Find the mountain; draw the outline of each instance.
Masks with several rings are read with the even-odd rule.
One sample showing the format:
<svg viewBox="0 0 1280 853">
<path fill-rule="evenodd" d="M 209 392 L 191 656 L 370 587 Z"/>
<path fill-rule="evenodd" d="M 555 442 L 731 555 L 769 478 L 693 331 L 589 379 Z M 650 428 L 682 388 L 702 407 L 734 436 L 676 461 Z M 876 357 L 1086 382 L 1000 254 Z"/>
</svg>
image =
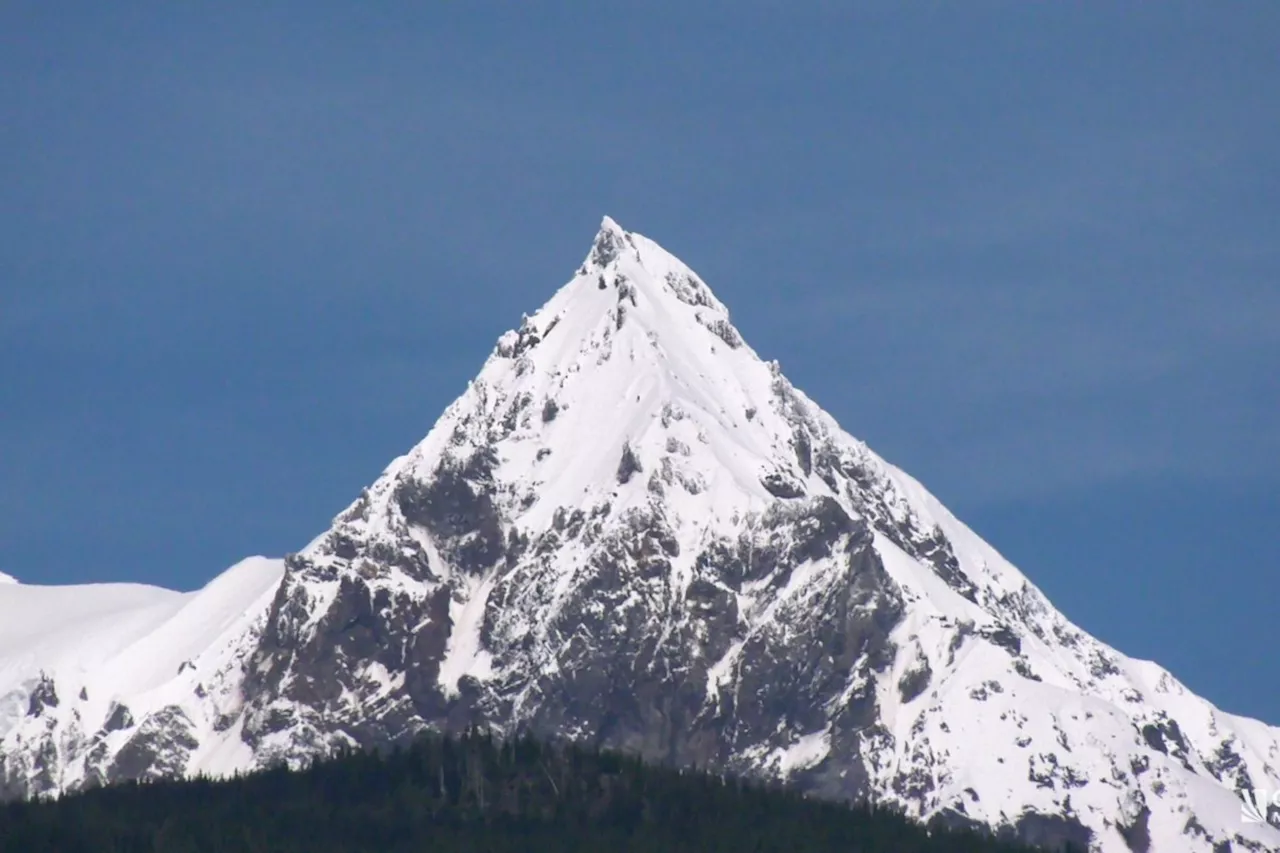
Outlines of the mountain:
<svg viewBox="0 0 1280 853">
<path fill-rule="evenodd" d="M 585 262 L 548 303 L 501 337 L 479 374 L 415 448 L 396 460 L 321 535 L 282 564 L 249 560 L 188 597 L 142 587 L 0 588 L 0 614 L 24 614 L 16 631 L 0 635 L 0 789 L 11 797 L 73 789 L 106 781 L 301 763 L 339 747 L 396 744 L 425 729 L 458 731 L 475 723 L 625 750 L 656 761 L 785 779 L 816 796 L 892 804 L 919 818 L 998 827 L 1036 844 L 1078 842 L 1100 851 L 1280 851 L 1280 828 L 1241 820 L 1244 797 L 1280 789 L 1280 728 L 1223 713 L 1153 663 L 1130 659 L 1088 635 L 1058 613 L 1035 586 L 916 482 L 855 439 L 743 341 L 724 307 L 696 274 L 658 245 L 605 219 Z"/>
</svg>

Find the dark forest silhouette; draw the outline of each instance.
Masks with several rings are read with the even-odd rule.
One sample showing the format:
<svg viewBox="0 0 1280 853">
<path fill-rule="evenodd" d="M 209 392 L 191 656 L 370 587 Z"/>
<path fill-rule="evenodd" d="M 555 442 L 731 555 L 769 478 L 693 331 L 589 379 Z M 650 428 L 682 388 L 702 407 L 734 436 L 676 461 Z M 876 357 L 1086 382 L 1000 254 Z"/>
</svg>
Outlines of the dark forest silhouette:
<svg viewBox="0 0 1280 853">
<path fill-rule="evenodd" d="M 526 738 L 508 742 L 478 731 L 456 739 L 429 735 L 406 747 L 383 753 L 351 753 L 319 761 L 304 770 L 273 769 L 227 780 L 202 779 L 121 784 L 47 801 L 10 803 L 0 808 L 0 851 L 81 853 L 355 853 L 558 851 L 625 853 L 840 851 L 844 853 L 1018 853 L 1032 848 L 977 833 L 924 827 L 888 810 L 815 801 L 783 787 L 699 772 L 647 765 L 632 757 L 568 745 L 553 745 Z"/>
</svg>

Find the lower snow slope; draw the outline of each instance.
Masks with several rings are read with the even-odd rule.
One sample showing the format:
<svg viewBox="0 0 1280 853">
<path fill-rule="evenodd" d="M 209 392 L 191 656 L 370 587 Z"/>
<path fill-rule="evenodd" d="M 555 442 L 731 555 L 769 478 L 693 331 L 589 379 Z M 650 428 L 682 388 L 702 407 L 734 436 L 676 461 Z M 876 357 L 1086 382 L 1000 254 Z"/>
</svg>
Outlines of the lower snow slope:
<svg viewBox="0 0 1280 853">
<path fill-rule="evenodd" d="M 262 622 L 283 573 L 283 561 L 247 558 L 196 592 L 184 593 L 134 583 L 41 587 L 22 584 L 0 585 L 0 783 L 23 770 L 41 776 L 61 791 L 102 780 L 143 774 L 144 759 L 164 751 L 171 770 L 226 772 L 244 764 L 244 757 L 225 750 L 218 717 L 235 711 L 243 660 L 256 625 Z M 122 756 L 139 764 L 139 774 L 109 772 Z"/>
<path fill-rule="evenodd" d="M 895 733 L 893 755 L 883 763 L 885 787 L 894 790 L 891 770 L 927 766 L 932 802 L 982 823 L 998 826 L 1026 813 L 1069 815 L 1092 831 L 1090 849 L 1103 851 L 1280 850 L 1280 833 L 1275 828 L 1242 820 L 1242 794 L 1280 790 L 1280 729 L 1226 713 L 1194 694 L 1156 663 L 1132 659 L 1089 636 L 1058 613 L 1029 581 L 906 474 L 891 468 L 893 480 L 918 514 L 936 523 L 954 549 L 962 571 L 979 584 L 981 608 L 946 586 L 932 572 L 878 534 L 875 544 L 885 566 L 909 600 L 909 616 L 893 632 L 898 645 L 915 651 L 899 658 L 879 694 L 882 720 Z M 897 686 L 914 669 L 932 672 L 932 688 L 907 700 Z M 1016 637 L 1001 637 L 996 644 L 968 642 L 965 633 L 990 634 L 1016 625 Z M 902 804 L 924 818 L 934 810 Z"/>
</svg>

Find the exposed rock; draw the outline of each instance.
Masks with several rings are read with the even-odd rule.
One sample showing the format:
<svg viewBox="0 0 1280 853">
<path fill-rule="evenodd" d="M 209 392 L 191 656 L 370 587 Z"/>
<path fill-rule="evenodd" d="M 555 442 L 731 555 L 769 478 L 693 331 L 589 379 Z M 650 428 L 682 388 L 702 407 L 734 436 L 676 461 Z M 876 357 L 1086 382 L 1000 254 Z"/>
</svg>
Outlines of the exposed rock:
<svg viewBox="0 0 1280 853">
<path fill-rule="evenodd" d="M 1149 825 L 1150 809 L 1144 806 L 1132 823 L 1118 826 L 1119 830 L 1128 848 L 1134 853 L 1148 853 L 1151 846 L 1151 839 Z"/>
<path fill-rule="evenodd" d="M 127 706 L 117 703 L 113 703 L 103 726 L 103 730 L 108 733 L 132 728 L 134 724 L 133 718 Z"/>
<path fill-rule="evenodd" d="M 38 717 L 44 714 L 46 710 L 55 708 L 60 704 L 54 680 L 41 672 L 39 679 L 31 690 L 28 701 L 27 716 L 32 717 Z"/>
<path fill-rule="evenodd" d="M 1093 832 L 1073 817 L 1064 815 L 1050 815 L 1028 812 L 1019 817 L 1013 827 L 1018 840 L 1054 851 L 1066 851 L 1069 845 L 1075 845 L 1076 850 L 1089 850 L 1093 837 Z"/>
<path fill-rule="evenodd" d="M 124 746 L 116 755 L 108 770 L 108 779 L 113 782 L 163 778 L 184 774 L 190 753 L 199 746 L 190 720 L 180 708 L 172 706 L 148 716 Z"/>
<path fill-rule="evenodd" d="M 616 476 L 617 481 L 621 486 L 629 482 L 634 474 L 643 472 L 643 468 L 638 457 L 632 448 L 629 442 L 624 442 Z"/>
</svg>

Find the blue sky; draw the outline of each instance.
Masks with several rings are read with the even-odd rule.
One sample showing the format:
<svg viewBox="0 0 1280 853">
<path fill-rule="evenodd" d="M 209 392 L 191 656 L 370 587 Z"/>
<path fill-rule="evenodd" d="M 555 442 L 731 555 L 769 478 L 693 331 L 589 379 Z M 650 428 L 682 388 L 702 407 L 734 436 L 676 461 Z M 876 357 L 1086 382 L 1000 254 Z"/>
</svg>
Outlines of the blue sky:
<svg viewBox="0 0 1280 853">
<path fill-rule="evenodd" d="M 1154 658 L 1224 707 L 1280 723 L 1276 518 L 1280 511 L 1280 58 L 1276 4 L 618 2 L 518 4 L 69 4 L 5 3 L 0 22 L 0 569 L 33 583 L 128 579 L 193 589 L 243 555 L 299 549 L 391 459 L 414 443 L 477 370 L 498 335 L 544 301 L 581 261 L 603 213 L 663 243 L 706 277 L 753 346 L 876 450 L 914 474 L 1018 564 L 1080 625 L 1134 656 Z"/>
</svg>

